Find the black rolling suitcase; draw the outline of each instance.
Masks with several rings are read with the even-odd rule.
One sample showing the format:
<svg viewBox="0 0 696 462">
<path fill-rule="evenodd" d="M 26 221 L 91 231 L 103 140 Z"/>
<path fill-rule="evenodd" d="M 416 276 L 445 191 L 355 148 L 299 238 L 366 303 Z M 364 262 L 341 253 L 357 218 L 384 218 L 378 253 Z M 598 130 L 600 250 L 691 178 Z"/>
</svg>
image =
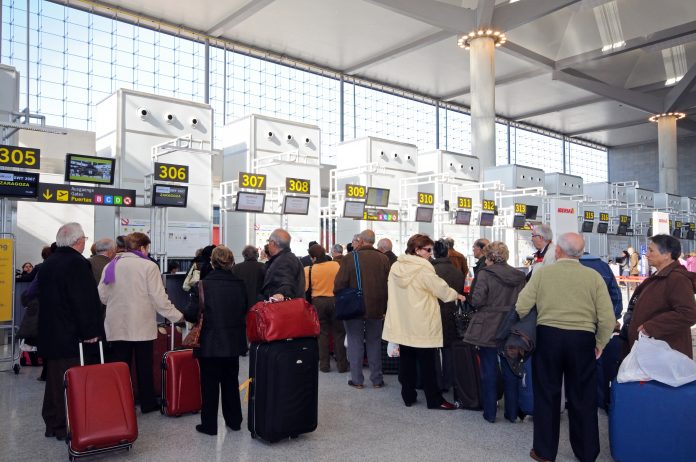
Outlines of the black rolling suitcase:
<svg viewBox="0 0 696 462">
<path fill-rule="evenodd" d="M 318 417 L 318 344 L 316 338 L 301 338 L 265 343 L 253 343 L 250 348 L 249 375 L 251 379 L 247 422 L 252 438 L 260 438 L 271 443 L 314 431 L 317 427 Z"/>
<path fill-rule="evenodd" d="M 453 360 L 453 380 L 454 400 L 458 407 L 462 409 L 475 410 L 482 410 L 480 373 L 478 361 L 478 354 L 475 346 L 461 341 L 456 341 L 451 344 Z"/>
</svg>

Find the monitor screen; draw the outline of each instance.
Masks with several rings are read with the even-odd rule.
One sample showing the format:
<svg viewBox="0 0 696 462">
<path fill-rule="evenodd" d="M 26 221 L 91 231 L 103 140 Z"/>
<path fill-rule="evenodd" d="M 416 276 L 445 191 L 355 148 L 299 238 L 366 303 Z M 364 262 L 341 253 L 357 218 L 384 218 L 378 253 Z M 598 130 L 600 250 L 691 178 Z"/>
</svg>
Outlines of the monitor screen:
<svg viewBox="0 0 696 462">
<path fill-rule="evenodd" d="M 356 201 L 345 201 L 344 203 L 343 218 L 349 218 L 362 219 L 364 215 L 365 207 L 365 203 Z"/>
<path fill-rule="evenodd" d="M 470 224 L 471 216 L 471 211 L 465 211 L 461 210 L 456 212 L 455 224 L 462 225 L 468 225 Z"/>
<path fill-rule="evenodd" d="M 617 229 L 616 235 L 625 235 L 627 234 L 628 226 L 625 224 L 620 224 Z"/>
<path fill-rule="evenodd" d="M 369 187 L 367 191 L 366 202 L 366 206 L 383 207 L 388 207 L 390 189 L 386 189 Z"/>
<path fill-rule="evenodd" d="M 599 222 L 601 223 L 598 223 L 596 232 L 602 234 L 606 234 L 608 231 L 608 223 L 604 222 Z"/>
<path fill-rule="evenodd" d="M 647 233 L 647 237 L 651 237 L 653 234 L 653 228 L 651 227 L 649 227 Z"/>
<path fill-rule="evenodd" d="M 672 236 L 680 239 L 681 237 L 681 229 L 679 228 L 675 228 L 672 232 Z"/>
<path fill-rule="evenodd" d="M 175 186 L 163 184 L 154 184 L 152 196 L 152 206 L 177 207 L 186 207 L 187 203 L 188 186 Z"/>
<path fill-rule="evenodd" d="M 494 221 L 494 213 L 482 212 L 480 215 L 479 222 L 479 226 L 492 226 Z"/>
<path fill-rule="evenodd" d="M 694 240 L 694 236 L 695 232 L 691 230 L 688 230 L 686 235 L 686 239 L 690 240 Z"/>
<path fill-rule="evenodd" d="M 26 172 L 0 170 L 0 197 L 36 198 L 38 193 L 39 178 L 39 174 Z"/>
<path fill-rule="evenodd" d="M 283 208 L 282 213 L 284 214 L 307 215 L 310 201 L 310 197 L 304 196 L 284 196 Z"/>
<path fill-rule="evenodd" d="M 236 211 L 240 211 L 255 212 L 263 213 L 264 209 L 265 201 L 265 193 L 258 193 L 238 191 L 237 195 L 237 199 L 235 209 Z"/>
<path fill-rule="evenodd" d="M 432 222 L 433 214 L 433 208 L 429 207 L 416 207 L 415 222 L 425 222 L 429 223 Z"/>
<path fill-rule="evenodd" d="M 590 221 L 585 221 L 582 223 L 582 227 L 581 232 L 585 233 L 589 233 L 593 231 L 594 222 Z"/>
<path fill-rule="evenodd" d="M 110 184 L 114 184 L 114 173 L 115 159 L 73 154 L 67 154 L 66 158 L 65 173 L 65 181 L 84 183 Z"/>
<path fill-rule="evenodd" d="M 521 215 L 515 215 L 513 218 L 513 228 L 520 229 L 525 227 L 526 223 L 526 221 L 525 216 Z"/>
<path fill-rule="evenodd" d="M 537 217 L 538 206 L 534 205 L 527 205 L 526 207 L 526 211 L 525 218 L 528 220 L 535 220 Z"/>
</svg>

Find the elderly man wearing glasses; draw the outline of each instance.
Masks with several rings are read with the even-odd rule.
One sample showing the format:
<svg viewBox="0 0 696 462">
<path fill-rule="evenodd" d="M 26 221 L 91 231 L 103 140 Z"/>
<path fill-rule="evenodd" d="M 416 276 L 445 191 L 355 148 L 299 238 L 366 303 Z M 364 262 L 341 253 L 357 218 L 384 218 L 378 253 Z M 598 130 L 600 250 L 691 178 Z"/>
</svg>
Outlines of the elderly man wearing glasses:
<svg viewBox="0 0 696 462">
<path fill-rule="evenodd" d="M 552 243 L 553 237 L 553 233 L 549 225 L 545 224 L 534 225 L 531 237 L 532 243 L 537 250 L 533 255 L 534 259 L 526 278 L 528 282 L 534 270 L 546 265 L 552 264 L 556 261 L 555 254 L 555 244 Z"/>
</svg>

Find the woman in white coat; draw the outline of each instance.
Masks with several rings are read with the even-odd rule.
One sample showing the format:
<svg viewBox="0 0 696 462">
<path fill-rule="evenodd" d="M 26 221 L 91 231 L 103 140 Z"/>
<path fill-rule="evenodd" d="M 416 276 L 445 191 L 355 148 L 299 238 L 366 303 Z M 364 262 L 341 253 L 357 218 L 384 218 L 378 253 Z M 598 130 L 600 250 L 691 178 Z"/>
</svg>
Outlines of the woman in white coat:
<svg viewBox="0 0 696 462">
<path fill-rule="evenodd" d="M 147 413 L 158 409 L 154 394 L 153 381 L 153 345 L 157 335 L 157 326 L 156 317 L 158 313 L 172 322 L 182 321 L 183 316 L 170 301 L 165 292 L 159 269 L 155 263 L 148 258 L 150 240 L 148 236 L 142 233 L 135 232 L 127 236 L 126 242 L 128 251 L 119 254 L 105 267 L 98 288 L 102 303 L 106 305 L 105 330 L 106 338 L 109 343 L 111 361 L 130 363 L 134 353 L 138 388 L 138 395 L 142 412 Z"/>
<path fill-rule="evenodd" d="M 430 261 L 433 249 L 433 242 L 426 234 L 416 234 L 409 239 L 405 255 L 401 255 L 392 266 L 388 279 L 388 304 L 383 333 L 383 339 L 400 345 L 399 380 L 402 387 L 401 394 L 405 405 L 410 408 L 416 401 L 417 368 L 419 366 L 428 409 L 451 410 L 457 408 L 443 398 L 436 382 L 435 356 L 437 348 L 443 347 L 442 325 L 438 298 L 444 302 L 463 301 L 465 297 L 449 287 L 447 283 L 437 275 Z"/>
</svg>

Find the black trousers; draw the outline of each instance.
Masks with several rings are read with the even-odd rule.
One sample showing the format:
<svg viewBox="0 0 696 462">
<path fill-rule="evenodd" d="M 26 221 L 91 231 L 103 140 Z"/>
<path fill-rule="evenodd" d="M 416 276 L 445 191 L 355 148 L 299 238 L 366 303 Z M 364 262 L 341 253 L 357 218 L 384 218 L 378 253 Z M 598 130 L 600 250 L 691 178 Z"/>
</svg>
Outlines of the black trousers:
<svg viewBox="0 0 696 462">
<path fill-rule="evenodd" d="M 345 340 L 346 335 L 343 321 L 336 319 L 335 308 L 335 297 L 313 297 L 312 303 L 315 307 L 317 312 L 320 324 L 319 348 L 320 368 L 328 371 L 330 367 L 329 342 L 329 335 L 333 332 L 335 358 L 339 372 L 344 372 L 348 370 L 348 363 L 346 355 Z"/>
<path fill-rule="evenodd" d="M 436 358 L 436 348 L 418 348 L 401 345 L 400 348 L 399 371 L 399 381 L 402 387 L 401 392 L 404 403 L 410 404 L 416 401 L 417 394 L 416 389 L 416 385 L 418 377 L 418 369 L 420 369 L 423 388 L 426 398 L 427 407 L 432 408 L 440 406 L 444 401 L 437 384 L 435 364 Z"/>
<path fill-rule="evenodd" d="M 153 349 L 154 341 L 112 341 L 109 345 L 110 347 L 109 362 L 124 362 L 130 365 L 132 359 L 134 354 L 138 389 L 138 396 L 142 412 L 146 413 L 157 409 L 158 407 L 155 397 L 153 379 Z"/>
<path fill-rule="evenodd" d="M 79 358 L 54 359 L 45 360 L 46 380 L 42 411 L 42 416 L 46 426 L 46 431 L 54 433 L 57 436 L 66 437 L 66 414 L 64 388 L 64 375 L 68 368 L 80 365 Z"/>
<path fill-rule="evenodd" d="M 537 326 L 537 344 L 533 360 L 534 414 L 534 437 L 533 448 L 541 458 L 553 461 L 557 456 L 560 426 L 561 384 L 565 378 L 565 392 L 568 404 L 569 430 L 570 443 L 576 457 L 582 462 L 595 461 L 600 451 L 598 429 L 596 385 L 595 335 L 590 332 L 560 329 L 547 326 Z"/>
<path fill-rule="evenodd" d="M 201 424 L 206 431 L 217 432 L 218 407 L 220 392 L 222 396 L 222 409 L 225 425 L 238 430 L 241 425 L 242 417 L 241 404 L 239 394 L 238 372 L 239 368 L 239 356 L 225 358 L 199 358 L 201 377 L 202 406 L 201 415 Z"/>
</svg>

